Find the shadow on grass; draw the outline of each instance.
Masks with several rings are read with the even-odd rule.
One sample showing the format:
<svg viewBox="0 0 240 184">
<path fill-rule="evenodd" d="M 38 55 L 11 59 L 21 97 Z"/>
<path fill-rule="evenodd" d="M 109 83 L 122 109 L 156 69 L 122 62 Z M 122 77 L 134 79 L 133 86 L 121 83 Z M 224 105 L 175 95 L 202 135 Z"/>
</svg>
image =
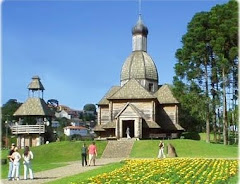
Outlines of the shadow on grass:
<svg viewBox="0 0 240 184">
<path fill-rule="evenodd" d="M 58 177 L 35 177 L 34 180 L 38 180 L 51 179 L 56 179 Z"/>
</svg>

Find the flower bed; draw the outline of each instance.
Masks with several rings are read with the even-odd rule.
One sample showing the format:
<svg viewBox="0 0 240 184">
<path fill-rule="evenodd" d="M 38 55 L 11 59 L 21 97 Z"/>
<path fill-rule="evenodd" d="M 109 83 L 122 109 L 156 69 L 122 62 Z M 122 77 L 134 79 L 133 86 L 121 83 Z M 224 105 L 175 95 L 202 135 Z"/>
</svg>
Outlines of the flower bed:
<svg viewBox="0 0 240 184">
<path fill-rule="evenodd" d="M 146 159 L 126 160 L 126 164 L 121 168 L 113 171 L 109 173 L 105 173 L 88 179 L 87 183 L 102 184 L 100 183 L 108 184 L 127 183 L 150 184 L 159 183 L 163 184 L 167 183 L 172 184 L 172 183 L 177 184 L 200 184 L 207 183 L 205 184 L 225 183 L 231 177 L 237 174 L 238 170 L 238 160 L 222 159 L 212 159 L 190 158 L 180 158 L 172 159 L 167 158 L 165 159 Z"/>
</svg>

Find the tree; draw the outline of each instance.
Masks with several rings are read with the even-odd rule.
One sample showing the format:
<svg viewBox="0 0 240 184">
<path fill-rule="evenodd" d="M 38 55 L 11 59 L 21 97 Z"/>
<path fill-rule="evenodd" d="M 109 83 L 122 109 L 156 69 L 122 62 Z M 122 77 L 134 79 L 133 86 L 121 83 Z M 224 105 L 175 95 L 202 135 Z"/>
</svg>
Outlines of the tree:
<svg viewBox="0 0 240 184">
<path fill-rule="evenodd" d="M 204 102 L 198 99 L 204 99 L 205 97 L 199 92 L 201 91 L 197 86 L 193 84 L 191 85 L 187 85 L 182 82 L 175 77 L 174 80 L 173 93 L 176 98 L 177 98 L 181 105 L 179 111 L 179 122 L 182 127 L 187 131 L 192 132 L 192 131 L 196 132 L 201 132 L 204 128 Z"/>
<path fill-rule="evenodd" d="M 84 110 L 85 111 L 93 111 L 96 115 L 96 106 L 93 104 L 88 104 L 84 105 L 83 111 Z"/>
<path fill-rule="evenodd" d="M 216 56 L 217 63 L 220 76 L 222 90 L 223 106 L 223 128 L 224 144 L 226 145 L 228 142 L 228 125 L 229 125 L 227 117 L 228 117 L 227 112 L 228 107 L 227 106 L 226 88 L 232 88 L 232 94 L 235 99 L 235 90 L 237 90 L 237 86 L 238 60 L 238 5 L 236 1 L 230 1 L 226 4 L 222 5 L 218 5 L 211 9 L 209 22 L 211 27 L 210 37 L 211 37 L 210 43 Z"/>
<path fill-rule="evenodd" d="M 210 12 L 204 12 L 196 13 L 188 25 L 187 32 L 182 38 L 183 47 L 176 51 L 177 62 L 175 66 L 175 71 L 176 75 L 174 78 L 175 91 L 180 90 L 177 83 L 182 82 L 185 88 L 189 89 L 186 93 L 176 94 L 181 103 L 183 108 L 188 109 L 188 106 L 194 106 L 197 102 L 200 106 L 203 102 L 205 105 L 205 109 L 196 113 L 202 114 L 204 110 L 206 125 L 206 131 L 207 135 L 206 142 L 209 142 L 210 124 L 211 122 L 215 133 L 216 133 L 216 113 L 219 109 L 216 108 L 216 104 L 219 104 L 220 108 L 223 109 L 223 126 L 224 144 L 227 144 L 227 140 L 228 132 L 227 134 L 228 124 L 227 113 L 228 109 L 227 105 L 226 88 L 232 89 L 232 98 L 236 100 L 237 83 L 238 63 L 238 5 L 236 1 L 230 1 L 226 4 L 222 5 L 218 5 L 212 8 Z M 199 89 L 198 93 L 200 97 L 204 94 L 205 98 L 199 98 L 200 100 L 191 104 L 188 103 L 192 101 L 186 101 L 183 99 L 190 97 L 193 91 L 190 87 L 195 84 Z M 197 92 L 196 87 L 192 88 Z M 208 90 L 210 86 L 212 90 Z M 213 117 L 210 119 L 210 114 Z"/>
<path fill-rule="evenodd" d="M 17 121 L 18 119 L 18 118 L 13 116 L 14 113 L 21 105 L 22 104 L 16 101 L 18 100 L 14 99 L 10 99 L 3 105 L 2 110 L 2 132 L 6 133 L 5 132 L 6 130 L 5 123 L 6 121 L 10 122 Z"/>
<path fill-rule="evenodd" d="M 205 94 L 204 102 L 202 101 L 205 105 L 205 109 L 206 131 L 207 134 L 206 138 L 206 142 L 210 142 L 210 138 L 209 101 L 209 72 L 208 74 L 209 61 L 208 56 L 206 50 L 206 45 L 208 42 L 208 33 L 209 25 L 208 21 L 209 15 L 207 12 L 201 12 L 196 14 L 188 25 L 188 32 L 184 35 L 182 39 L 183 47 L 177 50 L 176 55 L 178 62 L 175 66 L 176 77 L 181 80 L 185 81 L 188 86 L 194 85 L 199 87 L 199 96 Z"/>
</svg>

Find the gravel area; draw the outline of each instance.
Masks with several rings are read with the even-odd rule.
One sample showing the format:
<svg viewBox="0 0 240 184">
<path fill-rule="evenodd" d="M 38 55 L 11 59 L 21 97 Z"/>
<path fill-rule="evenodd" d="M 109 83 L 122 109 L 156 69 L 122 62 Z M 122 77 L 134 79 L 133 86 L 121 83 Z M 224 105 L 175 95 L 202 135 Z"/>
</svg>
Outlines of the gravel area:
<svg viewBox="0 0 240 184">
<path fill-rule="evenodd" d="M 1 179 L 1 183 L 6 184 L 15 183 L 24 184 L 22 183 L 33 184 L 31 183 L 36 184 L 44 183 L 62 178 L 80 173 L 97 168 L 110 163 L 118 162 L 124 159 L 125 158 L 102 158 L 96 160 L 96 166 L 90 166 L 82 167 L 81 162 L 81 161 L 72 162 L 70 165 L 65 166 L 49 170 L 34 173 L 34 180 L 23 180 L 23 176 L 20 176 L 20 180 L 18 181 L 9 181 L 6 179 Z M 34 167 L 33 170 L 34 172 Z"/>
</svg>

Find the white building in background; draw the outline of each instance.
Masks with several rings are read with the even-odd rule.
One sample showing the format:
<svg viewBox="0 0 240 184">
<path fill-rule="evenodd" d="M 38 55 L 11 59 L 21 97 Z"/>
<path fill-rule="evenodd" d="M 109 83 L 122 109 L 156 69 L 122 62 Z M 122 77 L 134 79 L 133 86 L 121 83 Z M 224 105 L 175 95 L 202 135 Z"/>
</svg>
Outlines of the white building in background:
<svg viewBox="0 0 240 184">
<path fill-rule="evenodd" d="M 63 110 L 59 111 L 61 112 L 56 112 L 55 115 L 57 118 L 64 118 L 64 117 L 68 119 L 71 119 L 71 115 L 69 115 L 67 111 Z"/>
<path fill-rule="evenodd" d="M 76 118 L 72 118 L 71 121 L 71 125 L 74 126 L 85 126 L 86 125 L 86 121 L 85 123 L 82 119 Z"/>
<path fill-rule="evenodd" d="M 87 136 L 89 135 L 89 132 L 87 128 L 80 126 L 66 126 L 68 127 L 64 127 L 64 134 L 68 136 L 76 135 Z"/>
</svg>

